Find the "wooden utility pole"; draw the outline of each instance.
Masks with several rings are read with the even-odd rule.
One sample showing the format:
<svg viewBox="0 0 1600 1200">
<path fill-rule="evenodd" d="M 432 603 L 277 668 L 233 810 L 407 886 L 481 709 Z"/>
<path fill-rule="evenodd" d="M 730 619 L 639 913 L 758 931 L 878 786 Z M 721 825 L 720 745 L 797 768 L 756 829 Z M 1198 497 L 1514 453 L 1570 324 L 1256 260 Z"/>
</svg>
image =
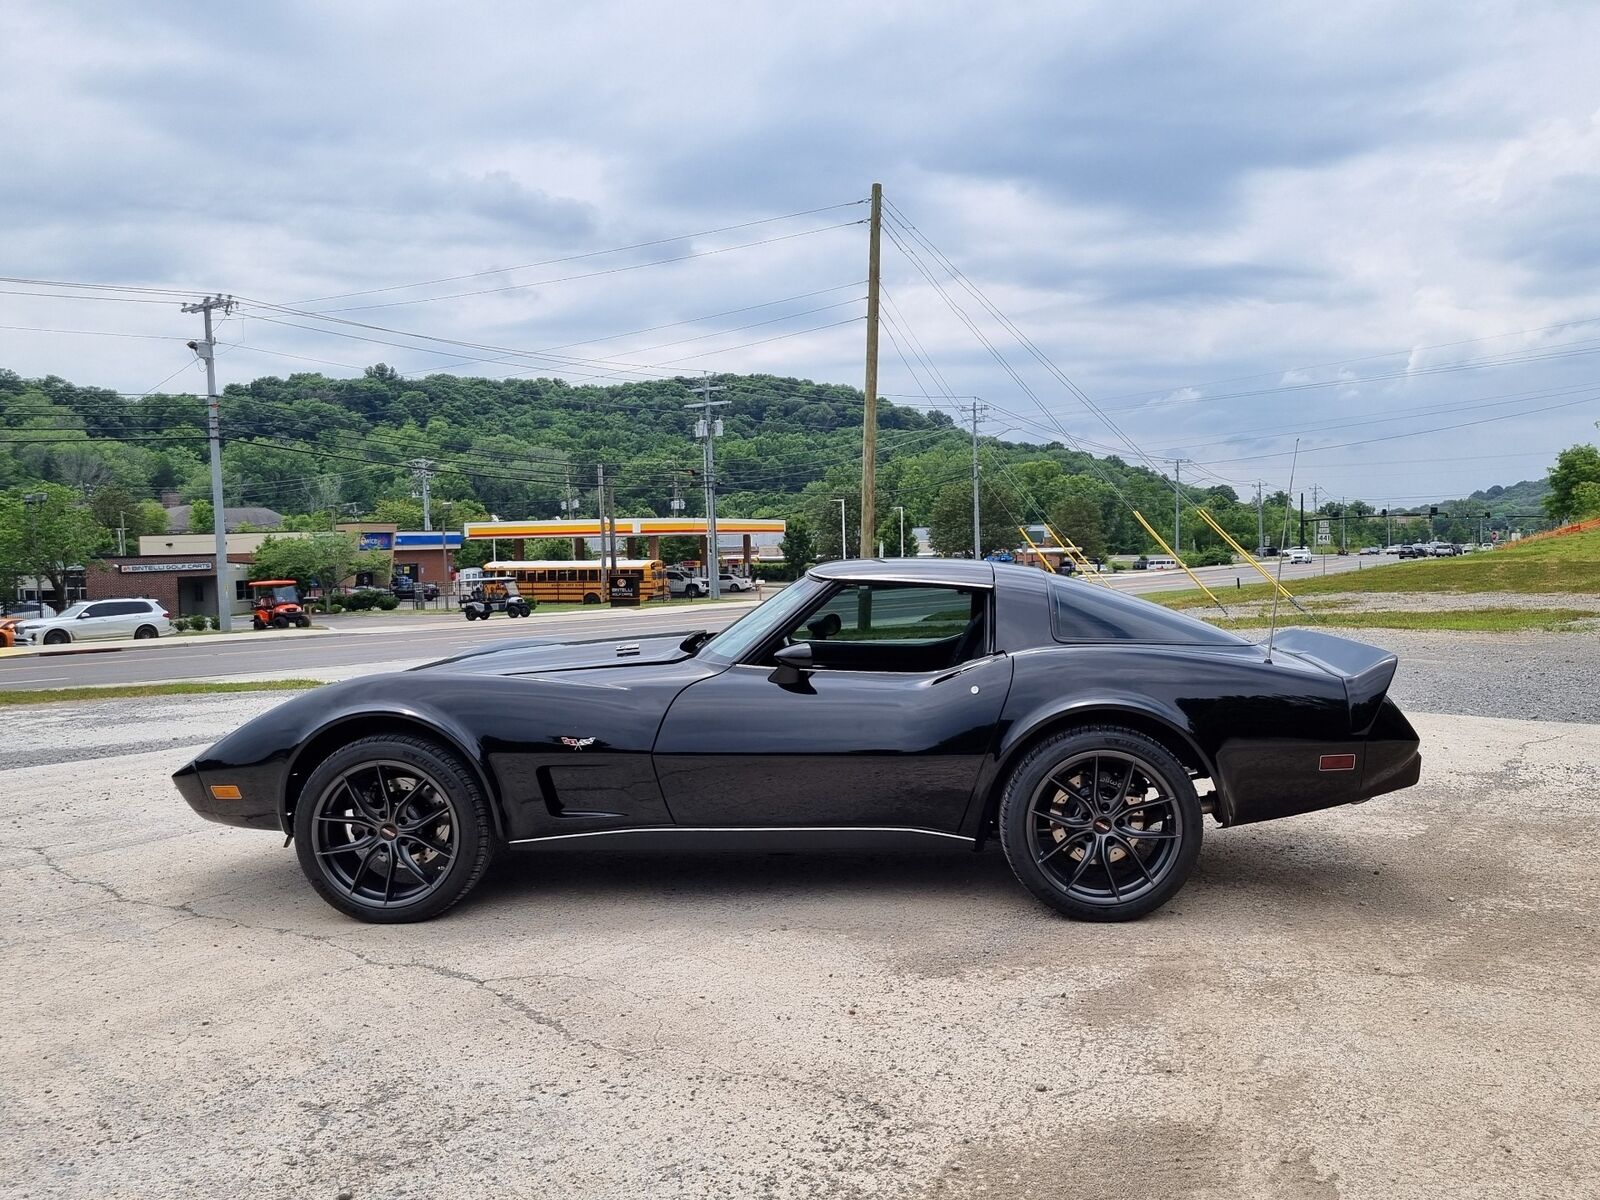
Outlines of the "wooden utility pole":
<svg viewBox="0 0 1600 1200">
<path fill-rule="evenodd" d="M 875 506 L 876 496 L 875 472 L 879 325 L 880 251 L 882 185 L 874 182 L 871 192 L 868 281 L 866 324 L 866 353 L 863 428 L 863 448 L 859 545 L 860 558 L 873 557 L 876 528 Z"/>
<path fill-rule="evenodd" d="M 188 346 L 203 360 L 207 379 L 207 412 L 215 557 L 215 573 L 219 631 L 226 633 L 232 630 L 233 589 L 229 577 L 226 542 L 226 524 L 223 489 L 219 399 L 216 385 L 215 362 L 215 340 L 212 317 L 213 310 L 221 309 L 226 317 L 237 306 L 233 298 L 215 295 L 181 308 L 184 314 L 199 312 L 203 315 L 204 340 L 188 342 Z"/>
</svg>

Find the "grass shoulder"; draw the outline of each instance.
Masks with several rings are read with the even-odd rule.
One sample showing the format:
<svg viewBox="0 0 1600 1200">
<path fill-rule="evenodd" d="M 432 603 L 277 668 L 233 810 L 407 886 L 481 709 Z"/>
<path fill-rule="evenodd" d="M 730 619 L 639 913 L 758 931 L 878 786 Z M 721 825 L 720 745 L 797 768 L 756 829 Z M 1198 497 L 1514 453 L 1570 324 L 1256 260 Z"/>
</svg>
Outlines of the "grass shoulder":
<svg viewBox="0 0 1600 1200">
<path fill-rule="evenodd" d="M 1298 612 L 1285 605 L 1278 614 L 1278 627 L 1317 627 L 1501 633 L 1536 631 L 1572 632 L 1595 628 L 1596 613 L 1592 610 L 1565 608 L 1492 608 L 1418 611 Z M 1271 620 L 1263 615 L 1237 618 L 1208 618 L 1214 625 L 1231 630 L 1259 630 L 1268 628 Z"/>
<path fill-rule="evenodd" d="M 184 682 L 149 684 L 91 686 L 34 690 L 0 690 L 0 707 L 82 701 L 256 692 L 301 691 L 323 686 L 323 681 L 308 679 L 279 679 L 251 681 Z"/>
</svg>

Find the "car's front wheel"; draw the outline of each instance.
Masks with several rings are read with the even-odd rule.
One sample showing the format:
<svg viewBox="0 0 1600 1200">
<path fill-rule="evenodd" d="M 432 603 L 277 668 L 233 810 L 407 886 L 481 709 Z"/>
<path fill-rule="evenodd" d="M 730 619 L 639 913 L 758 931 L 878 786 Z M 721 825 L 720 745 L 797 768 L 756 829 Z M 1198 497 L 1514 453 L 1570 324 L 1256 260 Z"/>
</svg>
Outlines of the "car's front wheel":
<svg viewBox="0 0 1600 1200">
<path fill-rule="evenodd" d="M 1134 919 L 1157 909 L 1181 889 L 1199 856 L 1202 838 L 1202 815 L 1194 786 L 1182 764 L 1165 746 L 1143 734 L 1123 727 L 1099 726 L 1074 730 L 1049 738 L 1030 751 L 1011 773 L 1001 804 L 998 822 L 1002 846 L 1015 875 L 1037 898 L 1080 921 L 1117 921 Z"/>
<path fill-rule="evenodd" d="M 43 643 L 47 645 L 59 645 L 68 643 L 71 640 L 69 635 L 64 631 L 60 630 L 53 630 L 46 633 L 43 638 Z"/>
<path fill-rule="evenodd" d="M 454 755 L 427 740 L 399 735 L 362 738 L 339 750 L 318 766 L 307 780 L 293 819 L 296 848 L 301 868 L 317 892 L 334 907 L 357 919 L 378 923 L 414 922 L 438 916 L 465 896 L 485 873 L 495 848 L 488 798 L 476 776 Z"/>
</svg>

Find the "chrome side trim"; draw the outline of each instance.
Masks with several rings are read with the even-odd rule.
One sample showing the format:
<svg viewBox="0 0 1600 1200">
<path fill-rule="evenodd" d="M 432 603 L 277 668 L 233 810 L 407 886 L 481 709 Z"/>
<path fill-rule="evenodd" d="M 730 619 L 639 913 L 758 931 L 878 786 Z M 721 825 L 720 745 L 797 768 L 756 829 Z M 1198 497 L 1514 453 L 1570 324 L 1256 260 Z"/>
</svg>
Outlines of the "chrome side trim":
<svg viewBox="0 0 1600 1200">
<path fill-rule="evenodd" d="M 606 830 L 597 830 L 509 840 L 509 845 L 646 833 L 805 833 L 812 832 L 909 834 L 950 839 L 971 844 L 975 839 L 966 835 L 915 827 L 880 826 L 699 826 L 658 825 L 654 826 L 637 826 Z"/>
</svg>

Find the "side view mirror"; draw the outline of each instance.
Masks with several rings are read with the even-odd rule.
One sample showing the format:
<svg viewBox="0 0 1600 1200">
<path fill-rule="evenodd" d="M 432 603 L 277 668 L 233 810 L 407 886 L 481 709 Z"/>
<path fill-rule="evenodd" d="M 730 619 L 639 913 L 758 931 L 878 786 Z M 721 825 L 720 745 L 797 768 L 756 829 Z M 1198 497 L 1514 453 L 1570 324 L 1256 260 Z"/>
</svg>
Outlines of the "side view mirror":
<svg viewBox="0 0 1600 1200">
<path fill-rule="evenodd" d="M 792 685 L 799 682 L 808 673 L 814 669 L 814 660 L 812 648 L 809 642 L 802 641 L 778 650 L 774 655 L 777 665 L 769 677 L 770 681 L 783 685 Z"/>
</svg>

